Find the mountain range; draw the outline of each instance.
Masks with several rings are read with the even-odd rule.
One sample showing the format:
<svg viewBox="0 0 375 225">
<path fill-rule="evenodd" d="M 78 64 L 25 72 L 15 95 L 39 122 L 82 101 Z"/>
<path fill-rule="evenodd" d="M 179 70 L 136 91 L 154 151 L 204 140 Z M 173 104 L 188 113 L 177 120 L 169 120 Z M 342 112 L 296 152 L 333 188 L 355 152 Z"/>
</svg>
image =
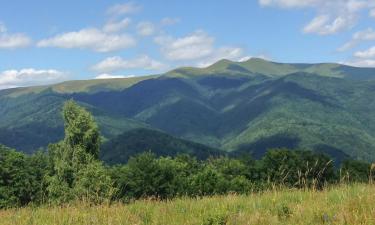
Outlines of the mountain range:
<svg viewBox="0 0 375 225">
<path fill-rule="evenodd" d="M 64 100 L 73 99 L 92 113 L 99 125 L 103 139 L 103 147 L 102 158 L 112 161 L 122 157 L 125 161 L 133 153 L 145 150 L 163 151 L 159 143 L 173 143 L 166 146 L 163 154 L 168 154 L 169 149 L 174 154 L 180 151 L 175 146 L 182 146 L 180 152 L 198 154 L 204 158 L 208 153 L 217 154 L 221 152 L 242 153 L 251 153 L 256 157 L 262 156 L 267 149 L 278 147 L 299 148 L 323 152 L 337 159 L 350 158 L 369 161 L 375 161 L 375 68 L 361 68 L 332 63 L 310 64 L 297 64 L 279 63 L 254 58 L 244 62 L 234 62 L 227 60 L 221 60 L 206 68 L 183 67 L 158 75 L 116 79 L 70 81 L 48 86 L 17 88 L 0 91 L 0 143 L 27 153 L 31 153 L 61 139 L 63 135 L 63 125 L 61 110 Z M 156 137 L 160 142 L 149 137 Z"/>
</svg>

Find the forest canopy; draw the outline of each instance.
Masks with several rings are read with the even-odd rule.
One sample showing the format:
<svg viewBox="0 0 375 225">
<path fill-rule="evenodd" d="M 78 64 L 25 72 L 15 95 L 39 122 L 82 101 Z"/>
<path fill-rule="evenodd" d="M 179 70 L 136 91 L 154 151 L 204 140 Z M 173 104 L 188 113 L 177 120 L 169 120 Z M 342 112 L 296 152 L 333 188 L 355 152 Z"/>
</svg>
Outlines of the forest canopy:
<svg viewBox="0 0 375 225">
<path fill-rule="evenodd" d="M 98 203 L 106 201 L 128 201 L 141 198 L 153 197 L 161 199 L 168 199 L 181 196 L 202 196 L 232 193 L 245 194 L 264 190 L 276 187 L 305 188 L 321 189 L 329 185 L 345 182 L 368 182 L 374 180 L 373 167 L 367 162 L 348 160 L 344 161 L 339 167 L 335 167 L 331 159 L 326 155 L 309 151 L 281 149 L 270 149 L 261 159 L 257 160 L 246 154 L 235 157 L 216 155 L 204 160 L 197 159 L 193 155 L 181 154 L 172 157 L 168 156 L 159 157 L 145 149 L 144 153 L 130 157 L 128 163 L 108 166 L 99 160 L 101 139 L 97 124 L 91 114 L 81 106 L 71 100 L 65 103 L 62 114 L 64 119 L 65 138 L 57 143 L 50 144 L 47 151 L 40 151 L 31 155 L 24 154 L 0 145 L 0 208 L 18 207 L 30 204 L 43 204 L 47 203 L 60 204 L 75 200 L 82 200 Z"/>
</svg>

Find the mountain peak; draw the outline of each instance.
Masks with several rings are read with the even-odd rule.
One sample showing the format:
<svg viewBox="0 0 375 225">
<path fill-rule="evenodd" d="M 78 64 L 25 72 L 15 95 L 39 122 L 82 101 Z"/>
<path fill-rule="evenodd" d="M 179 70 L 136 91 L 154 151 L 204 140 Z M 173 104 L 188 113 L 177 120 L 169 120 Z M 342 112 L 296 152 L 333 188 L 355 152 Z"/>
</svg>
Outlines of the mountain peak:
<svg viewBox="0 0 375 225">
<path fill-rule="evenodd" d="M 269 61 L 263 58 L 256 57 L 252 57 L 247 60 L 242 62 L 272 62 L 270 61 Z"/>
</svg>

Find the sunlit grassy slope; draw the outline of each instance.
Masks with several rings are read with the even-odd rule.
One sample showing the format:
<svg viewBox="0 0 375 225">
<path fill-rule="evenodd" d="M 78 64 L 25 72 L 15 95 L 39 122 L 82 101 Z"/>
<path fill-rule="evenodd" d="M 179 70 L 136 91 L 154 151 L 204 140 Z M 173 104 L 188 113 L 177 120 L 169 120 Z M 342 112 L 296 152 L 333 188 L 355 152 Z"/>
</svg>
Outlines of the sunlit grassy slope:
<svg viewBox="0 0 375 225">
<path fill-rule="evenodd" d="M 35 208 L 31 207 L 0 211 L 0 225 L 47 225 L 52 224 L 60 225 L 67 224 L 71 225 L 128 224 L 151 224 L 176 225 L 180 224 L 189 225 L 195 225 L 254 224 L 291 224 L 295 225 L 314 224 L 366 224 L 370 225 L 375 223 L 375 187 L 370 185 L 353 185 L 337 187 L 323 191 L 313 191 L 293 190 L 273 191 L 245 196 L 218 196 L 199 199 L 178 199 L 166 202 L 147 200 L 137 201 L 127 205 L 119 204 L 92 206 L 80 203 L 61 207 L 46 207 Z"/>
<path fill-rule="evenodd" d="M 50 90 L 56 93 L 64 94 L 68 94 L 81 92 L 88 93 L 92 93 L 104 91 L 122 90 L 128 88 L 137 83 L 141 81 L 149 79 L 159 77 L 156 75 L 151 75 L 149 76 L 131 77 L 127 78 L 107 79 L 80 80 L 68 81 L 52 85 L 40 86 L 34 87 L 16 88 L 3 91 L 0 92 L 0 97 L 18 97 L 23 95 L 32 94 L 36 94 Z"/>
<path fill-rule="evenodd" d="M 119 79 L 76 81 L 71 81 L 49 86 L 0 90 L 0 143 L 18 150 L 30 153 L 62 138 L 63 125 L 60 111 L 64 100 L 73 99 L 88 109 L 95 117 L 105 140 L 115 139 L 119 135 L 132 129 L 147 128 L 161 131 L 175 137 L 199 143 L 217 149 L 234 152 L 239 151 L 260 156 L 269 148 L 284 147 L 309 149 L 329 154 L 333 159 L 341 159 L 349 157 L 369 161 L 375 161 L 375 101 L 373 97 L 375 89 L 375 68 L 360 68 L 330 63 L 312 64 L 278 63 L 257 58 L 242 62 L 223 60 L 205 68 L 179 68 L 162 75 Z"/>
</svg>

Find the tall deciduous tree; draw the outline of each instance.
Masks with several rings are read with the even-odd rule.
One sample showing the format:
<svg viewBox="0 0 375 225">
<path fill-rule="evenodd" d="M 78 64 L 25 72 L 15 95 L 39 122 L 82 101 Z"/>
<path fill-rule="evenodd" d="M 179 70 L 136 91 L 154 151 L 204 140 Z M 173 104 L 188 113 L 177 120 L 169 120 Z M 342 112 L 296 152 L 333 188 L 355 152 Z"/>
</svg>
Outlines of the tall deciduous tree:
<svg viewBox="0 0 375 225">
<path fill-rule="evenodd" d="M 87 198 L 92 199 L 92 196 L 97 195 L 101 200 L 103 196 L 108 196 L 108 192 L 112 192 L 111 187 L 111 181 L 104 168 L 98 160 L 100 145 L 100 136 L 98 128 L 91 114 L 73 101 L 69 100 L 64 104 L 63 113 L 65 132 L 65 137 L 60 143 L 49 145 L 49 151 L 53 167 L 53 175 L 49 179 L 49 185 L 48 190 L 51 198 L 59 202 L 64 202 L 74 198 Z M 101 182 L 97 182 L 100 178 Z"/>
<path fill-rule="evenodd" d="M 100 139 L 99 131 L 97 125 L 94 120 L 91 114 L 82 107 L 76 104 L 73 100 L 70 100 L 65 103 L 63 110 L 63 114 L 65 130 L 65 135 L 64 142 L 65 146 L 73 149 L 76 148 L 80 148 L 84 149 L 85 153 L 89 154 L 96 159 L 99 157 Z"/>
</svg>

